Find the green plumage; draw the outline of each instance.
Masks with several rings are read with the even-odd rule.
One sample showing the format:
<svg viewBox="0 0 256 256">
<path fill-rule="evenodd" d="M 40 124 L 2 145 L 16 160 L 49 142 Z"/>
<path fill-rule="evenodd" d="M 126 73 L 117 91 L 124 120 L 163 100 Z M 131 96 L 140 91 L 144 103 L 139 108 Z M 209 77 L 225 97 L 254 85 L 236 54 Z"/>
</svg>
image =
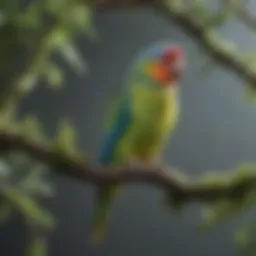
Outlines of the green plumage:
<svg viewBox="0 0 256 256">
<path fill-rule="evenodd" d="M 129 85 L 124 93 L 114 107 L 106 128 L 106 134 L 103 143 L 101 155 L 99 161 L 103 164 L 111 165 L 128 163 L 134 159 L 148 163 L 153 162 L 160 156 L 176 124 L 179 113 L 179 104 L 178 89 L 175 85 L 164 87 L 151 80 L 145 72 L 140 65 L 140 69 L 134 70 L 134 76 L 131 77 Z M 97 204 L 92 222 L 92 242 L 99 242 L 103 239 L 110 216 L 110 210 L 117 192 L 120 188 L 119 184 L 114 184 L 111 186 L 100 188 L 98 192 Z"/>
</svg>

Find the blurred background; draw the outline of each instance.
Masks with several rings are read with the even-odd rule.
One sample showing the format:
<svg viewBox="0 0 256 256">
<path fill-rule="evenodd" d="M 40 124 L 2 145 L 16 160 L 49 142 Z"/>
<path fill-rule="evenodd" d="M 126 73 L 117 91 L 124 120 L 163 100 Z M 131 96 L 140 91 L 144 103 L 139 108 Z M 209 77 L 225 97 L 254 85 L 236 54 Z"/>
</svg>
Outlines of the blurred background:
<svg viewBox="0 0 256 256">
<path fill-rule="evenodd" d="M 124 11 L 110 11 L 96 14 L 94 22 L 100 37 L 95 42 L 79 38 L 79 46 L 90 67 L 90 71 L 87 77 L 78 76 L 66 66 L 66 75 L 65 86 L 59 91 L 53 92 L 42 85 L 24 101 L 22 108 L 23 113 L 36 113 L 42 120 L 49 134 L 53 134 L 59 121 L 64 117 L 69 117 L 75 124 L 79 132 L 81 149 L 94 158 L 98 155 L 105 109 L 112 94 L 118 92 L 124 82 L 124 75 L 132 56 L 152 43 L 165 39 L 181 44 L 184 48 L 189 62 L 188 69 L 182 81 L 181 89 L 182 115 L 175 134 L 171 140 L 165 153 L 165 162 L 181 169 L 193 178 L 209 170 L 219 172 L 230 169 L 239 163 L 255 161 L 256 143 L 255 133 L 256 127 L 256 104 L 247 104 L 244 98 L 245 90 L 242 81 L 234 74 L 219 66 L 209 66 L 206 72 L 202 68 L 208 61 L 195 42 L 177 27 L 149 10 L 128 13 Z M 50 239 L 50 256 L 80 256 L 84 255 L 91 256 L 140 256 L 173 255 L 177 256 L 194 255 L 202 256 L 235 255 L 236 247 L 233 238 L 234 228 L 253 216 L 249 213 L 245 216 L 240 215 L 232 221 L 215 228 L 212 232 L 201 235 L 196 231 L 200 222 L 201 208 L 196 204 L 187 207 L 183 215 L 174 215 L 161 204 L 162 192 L 149 186 L 133 185 L 126 185 L 116 204 L 106 241 L 100 247 L 94 247 L 87 242 L 94 197 L 94 187 L 63 177 L 58 177 L 57 192 L 55 198 L 46 201 L 51 210 L 59 219 L 57 228 Z M 3 256 L 19 256 L 26 240 L 20 220 L 15 220 L 9 225 L 0 229 L 0 246 Z M 241 51 L 255 48 L 256 35 L 238 22 L 234 21 L 222 28 L 221 33 L 226 38 L 236 41 Z M 256 2 L 250 5 L 256 10 Z"/>
</svg>

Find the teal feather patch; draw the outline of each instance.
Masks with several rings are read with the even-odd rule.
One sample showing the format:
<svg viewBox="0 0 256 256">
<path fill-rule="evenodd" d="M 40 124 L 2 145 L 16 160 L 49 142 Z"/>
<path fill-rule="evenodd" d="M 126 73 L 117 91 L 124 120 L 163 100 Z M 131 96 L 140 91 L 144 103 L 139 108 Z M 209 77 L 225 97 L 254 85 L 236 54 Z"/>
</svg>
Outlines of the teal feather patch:
<svg viewBox="0 0 256 256">
<path fill-rule="evenodd" d="M 117 144 L 125 133 L 130 123 L 131 119 L 131 111 L 129 99 L 128 97 L 124 97 L 119 104 L 119 108 L 115 109 L 116 113 L 113 121 L 110 127 L 108 128 L 106 133 L 103 139 L 101 150 L 98 161 L 102 164 L 107 164 L 111 162 L 112 161 L 114 152 Z"/>
</svg>

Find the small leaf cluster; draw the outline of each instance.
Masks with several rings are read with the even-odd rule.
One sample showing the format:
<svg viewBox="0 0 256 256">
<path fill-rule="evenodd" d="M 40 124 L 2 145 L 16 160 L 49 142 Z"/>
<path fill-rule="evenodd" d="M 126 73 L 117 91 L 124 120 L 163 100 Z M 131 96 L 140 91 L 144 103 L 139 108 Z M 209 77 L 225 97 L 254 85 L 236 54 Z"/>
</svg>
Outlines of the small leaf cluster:
<svg viewBox="0 0 256 256">
<path fill-rule="evenodd" d="M 53 190 L 54 186 L 51 182 L 49 172 L 51 168 L 45 164 L 34 159 L 21 150 L 19 151 L 12 151 L 0 158 L 0 218 L 2 223 L 6 223 L 10 218 L 14 212 L 18 212 L 23 218 L 27 226 L 34 233 L 31 237 L 31 241 L 25 255 L 31 256 L 38 255 L 46 255 L 47 249 L 47 237 L 48 231 L 51 231 L 55 224 L 54 218 L 47 210 L 42 208 L 41 203 L 37 200 L 41 197 L 48 197 L 53 195 Z M 44 130 L 38 118 L 33 115 L 27 115 L 18 121 L 12 109 L 7 108 L 6 112 L 2 112 L 1 119 L 0 131 L 3 135 L 7 131 L 26 140 L 31 143 L 40 147 L 47 147 L 48 150 L 61 156 L 81 160 L 80 152 L 77 147 L 76 134 L 74 126 L 70 121 L 66 120 L 61 122 L 57 130 L 55 138 L 49 139 Z M 32 254 L 36 251 L 42 251 L 37 254 Z"/>
<path fill-rule="evenodd" d="M 48 166 L 33 159 L 27 155 L 21 152 L 13 152 L 1 157 L 0 162 L 0 220 L 2 225 L 6 225 L 10 221 L 11 217 L 16 215 L 18 213 L 23 219 L 31 235 L 31 240 L 29 246 L 26 250 L 25 255 L 31 256 L 38 255 L 46 255 L 47 248 L 46 243 L 39 245 L 39 241 L 46 238 L 48 233 L 55 225 L 55 219 L 49 211 L 43 208 L 39 200 L 42 197 L 48 197 L 53 195 L 53 187 L 49 180 Z M 34 253 L 37 249 L 37 254 Z"/>
<path fill-rule="evenodd" d="M 29 1 L 24 5 L 18 0 L 3 0 L 0 4 L 0 70 L 1 74 L 5 74 L 10 73 L 10 70 L 14 70 L 15 76 L 18 77 L 18 81 L 13 81 L 13 74 L 4 79 L 10 83 L 15 82 L 19 83 L 19 89 L 23 94 L 32 90 L 39 80 L 43 81 L 52 88 L 58 89 L 64 82 L 64 72 L 57 58 L 59 56 L 65 61 L 79 74 L 84 74 L 88 68 L 86 63 L 77 49 L 75 42 L 78 34 L 83 34 L 91 38 L 95 38 L 96 33 L 92 22 L 93 14 L 92 9 L 86 1 L 74 0 L 43 0 Z M 27 63 L 27 70 L 23 70 Z M 15 63 L 19 63 L 18 67 Z"/>
</svg>

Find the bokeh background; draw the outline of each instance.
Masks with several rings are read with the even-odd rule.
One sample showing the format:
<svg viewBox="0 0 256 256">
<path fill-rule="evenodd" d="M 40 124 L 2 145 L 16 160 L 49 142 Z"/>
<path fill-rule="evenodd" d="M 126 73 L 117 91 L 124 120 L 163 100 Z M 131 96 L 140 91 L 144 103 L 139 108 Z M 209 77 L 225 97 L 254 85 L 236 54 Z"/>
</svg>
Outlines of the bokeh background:
<svg viewBox="0 0 256 256">
<path fill-rule="evenodd" d="M 88 77 L 80 77 L 66 67 L 67 77 L 64 88 L 58 92 L 54 92 L 42 86 L 26 99 L 22 107 L 24 112 L 35 113 L 42 119 L 49 134 L 54 134 L 58 122 L 64 117 L 69 117 L 76 125 L 80 138 L 79 142 L 82 149 L 95 158 L 99 150 L 104 110 L 111 94 L 118 92 L 124 81 L 125 71 L 132 57 L 151 43 L 166 39 L 179 43 L 184 47 L 189 60 L 189 65 L 181 86 L 182 113 L 178 127 L 165 152 L 165 161 L 180 168 L 193 177 L 212 170 L 218 172 L 234 167 L 238 163 L 255 161 L 256 143 L 255 133 L 256 127 L 256 105 L 246 103 L 244 99 L 244 84 L 236 75 L 217 65 L 208 67 L 207 75 L 202 68 L 205 64 L 204 53 L 196 47 L 196 43 L 176 26 L 149 10 L 130 13 L 126 11 L 111 11 L 95 14 L 95 24 L 100 38 L 95 42 L 84 39 L 78 39 L 80 48 L 91 68 Z M 94 187 L 63 177 L 57 177 L 57 195 L 46 203 L 59 219 L 57 230 L 50 239 L 50 256 L 102 256 L 140 256 L 173 255 L 177 256 L 194 255 L 202 256 L 235 255 L 236 247 L 233 241 L 233 232 L 236 226 L 246 221 L 250 216 L 240 217 L 215 228 L 212 232 L 200 236 L 197 231 L 197 227 L 200 222 L 200 206 L 195 204 L 188 207 L 183 215 L 176 216 L 161 205 L 162 193 L 154 188 L 144 185 L 132 185 L 126 186 L 117 202 L 112 221 L 106 240 L 101 247 L 92 247 L 88 241 L 90 221 L 94 199 Z M 0 229 L 0 246 L 3 256 L 19 256 L 26 240 L 20 221 L 16 219 L 8 226 Z M 221 30 L 221 34 L 227 38 L 236 41 L 241 51 L 255 48 L 256 35 L 237 21 L 232 21 Z M 251 1 L 251 5 L 256 11 L 256 2 Z"/>
</svg>

